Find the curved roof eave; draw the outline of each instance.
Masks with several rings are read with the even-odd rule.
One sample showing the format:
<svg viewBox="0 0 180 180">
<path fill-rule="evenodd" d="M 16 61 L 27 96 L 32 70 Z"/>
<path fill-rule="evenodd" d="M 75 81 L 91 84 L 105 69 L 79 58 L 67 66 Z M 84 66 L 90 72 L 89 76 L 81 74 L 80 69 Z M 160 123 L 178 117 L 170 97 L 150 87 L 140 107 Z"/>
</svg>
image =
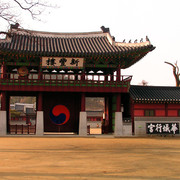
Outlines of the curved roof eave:
<svg viewBox="0 0 180 180">
<path fill-rule="evenodd" d="M 97 32 L 75 33 L 59 33 L 49 32 L 35 31 L 16 28 L 16 29 L 11 28 L 8 33 L 11 33 L 11 36 L 7 36 L 6 39 L 0 41 L 0 51 L 7 52 L 27 54 L 42 55 L 50 55 L 57 56 L 61 55 L 66 56 L 64 55 L 85 56 L 98 56 L 99 54 L 102 56 L 111 56 L 118 57 L 134 53 L 140 53 L 139 57 L 143 57 L 144 51 L 146 51 L 145 55 L 150 51 L 152 51 L 155 47 L 152 46 L 148 38 L 145 42 L 133 43 L 115 42 L 115 38 L 111 35 L 108 28 L 100 28 L 103 30 Z M 134 63 L 141 59 L 141 58 L 134 59 Z"/>
</svg>

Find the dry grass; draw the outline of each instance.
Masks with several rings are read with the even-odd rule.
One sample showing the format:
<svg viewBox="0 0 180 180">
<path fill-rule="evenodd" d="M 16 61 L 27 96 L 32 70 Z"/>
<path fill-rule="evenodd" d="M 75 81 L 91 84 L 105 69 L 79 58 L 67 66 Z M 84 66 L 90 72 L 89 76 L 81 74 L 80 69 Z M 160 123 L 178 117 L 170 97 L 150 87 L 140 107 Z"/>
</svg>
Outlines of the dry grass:
<svg viewBox="0 0 180 180">
<path fill-rule="evenodd" d="M 103 179 L 108 180 L 115 179 L 136 180 L 141 179 L 146 180 L 151 179 L 155 180 L 162 179 L 162 180 L 169 179 L 171 180 L 176 179 L 180 179 L 180 138 L 166 138 L 162 137 L 152 138 L 58 138 L 52 137 L 40 138 L 36 138 L 8 137 L 6 138 L 0 137 L 0 179 L 11 179 L 15 180 L 28 179 L 46 180 L 73 179 L 83 179 L 84 180 L 89 179 L 98 180 Z"/>
</svg>

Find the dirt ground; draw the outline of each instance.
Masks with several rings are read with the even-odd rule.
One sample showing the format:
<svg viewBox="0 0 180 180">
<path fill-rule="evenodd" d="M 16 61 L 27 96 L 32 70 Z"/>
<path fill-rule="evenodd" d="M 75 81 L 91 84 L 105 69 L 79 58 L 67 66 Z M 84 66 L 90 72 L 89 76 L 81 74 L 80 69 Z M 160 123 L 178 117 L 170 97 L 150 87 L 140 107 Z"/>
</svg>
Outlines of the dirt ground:
<svg viewBox="0 0 180 180">
<path fill-rule="evenodd" d="M 76 180 L 92 180 L 98 180 L 102 179 L 109 180 L 115 179 L 136 180 L 140 179 L 147 180 L 164 180 L 168 179 L 171 180 L 180 179 L 180 138 L 174 137 L 163 137 L 141 138 L 112 138 L 108 137 L 90 138 L 81 138 L 77 137 L 73 138 L 43 137 L 42 138 L 32 137 L 0 137 L 0 179 L 7 180 L 11 179 L 16 180 L 36 179 L 39 180 L 57 180 L 61 179 Z"/>
</svg>

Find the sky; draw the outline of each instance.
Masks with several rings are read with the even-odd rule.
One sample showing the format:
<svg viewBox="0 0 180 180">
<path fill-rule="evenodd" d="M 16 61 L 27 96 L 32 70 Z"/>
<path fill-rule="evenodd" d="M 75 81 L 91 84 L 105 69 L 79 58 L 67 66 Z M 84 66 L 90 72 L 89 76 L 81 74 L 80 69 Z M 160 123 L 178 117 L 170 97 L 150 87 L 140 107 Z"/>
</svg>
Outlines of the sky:
<svg viewBox="0 0 180 180">
<path fill-rule="evenodd" d="M 102 26 L 109 27 L 111 35 L 114 36 L 117 42 L 122 42 L 125 38 L 127 43 L 131 39 L 133 43 L 138 38 L 138 43 L 142 37 L 145 40 L 146 35 L 150 40 L 151 44 L 156 47 L 154 51 L 150 52 L 138 62 L 129 68 L 122 71 L 122 75 L 132 75 L 133 77 L 131 84 L 138 85 L 144 80 L 150 85 L 155 86 L 175 86 L 175 79 L 173 75 L 172 68 L 170 65 L 163 63 L 166 61 L 170 62 L 174 64 L 177 60 L 180 66 L 180 20 L 179 0 L 110 0 L 51 0 L 52 3 L 57 4 L 59 8 L 50 9 L 50 14 L 46 12 L 42 17 L 42 22 L 34 21 L 27 15 L 23 15 L 22 21 L 22 25 L 25 29 L 54 32 L 86 32 L 101 31 L 100 27 Z"/>
</svg>

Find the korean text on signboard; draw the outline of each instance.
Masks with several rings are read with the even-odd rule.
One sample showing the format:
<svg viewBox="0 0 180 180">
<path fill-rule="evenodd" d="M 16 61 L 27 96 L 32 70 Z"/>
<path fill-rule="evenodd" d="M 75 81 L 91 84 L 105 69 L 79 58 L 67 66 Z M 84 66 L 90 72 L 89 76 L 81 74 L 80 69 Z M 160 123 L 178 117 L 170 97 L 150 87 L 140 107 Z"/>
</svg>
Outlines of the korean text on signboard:
<svg viewBox="0 0 180 180">
<path fill-rule="evenodd" d="M 83 67 L 84 62 L 84 58 L 68 57 L 42 57 L 42 67 L 47 68 L 58 68 L 63 69 L 67 68 L 76 69 L 82 69 Z"/>
<path fill-rule="evenodd" d="M 179 134 L 179 123 L 146 123 L 147 134 Z"/>
</svg>

